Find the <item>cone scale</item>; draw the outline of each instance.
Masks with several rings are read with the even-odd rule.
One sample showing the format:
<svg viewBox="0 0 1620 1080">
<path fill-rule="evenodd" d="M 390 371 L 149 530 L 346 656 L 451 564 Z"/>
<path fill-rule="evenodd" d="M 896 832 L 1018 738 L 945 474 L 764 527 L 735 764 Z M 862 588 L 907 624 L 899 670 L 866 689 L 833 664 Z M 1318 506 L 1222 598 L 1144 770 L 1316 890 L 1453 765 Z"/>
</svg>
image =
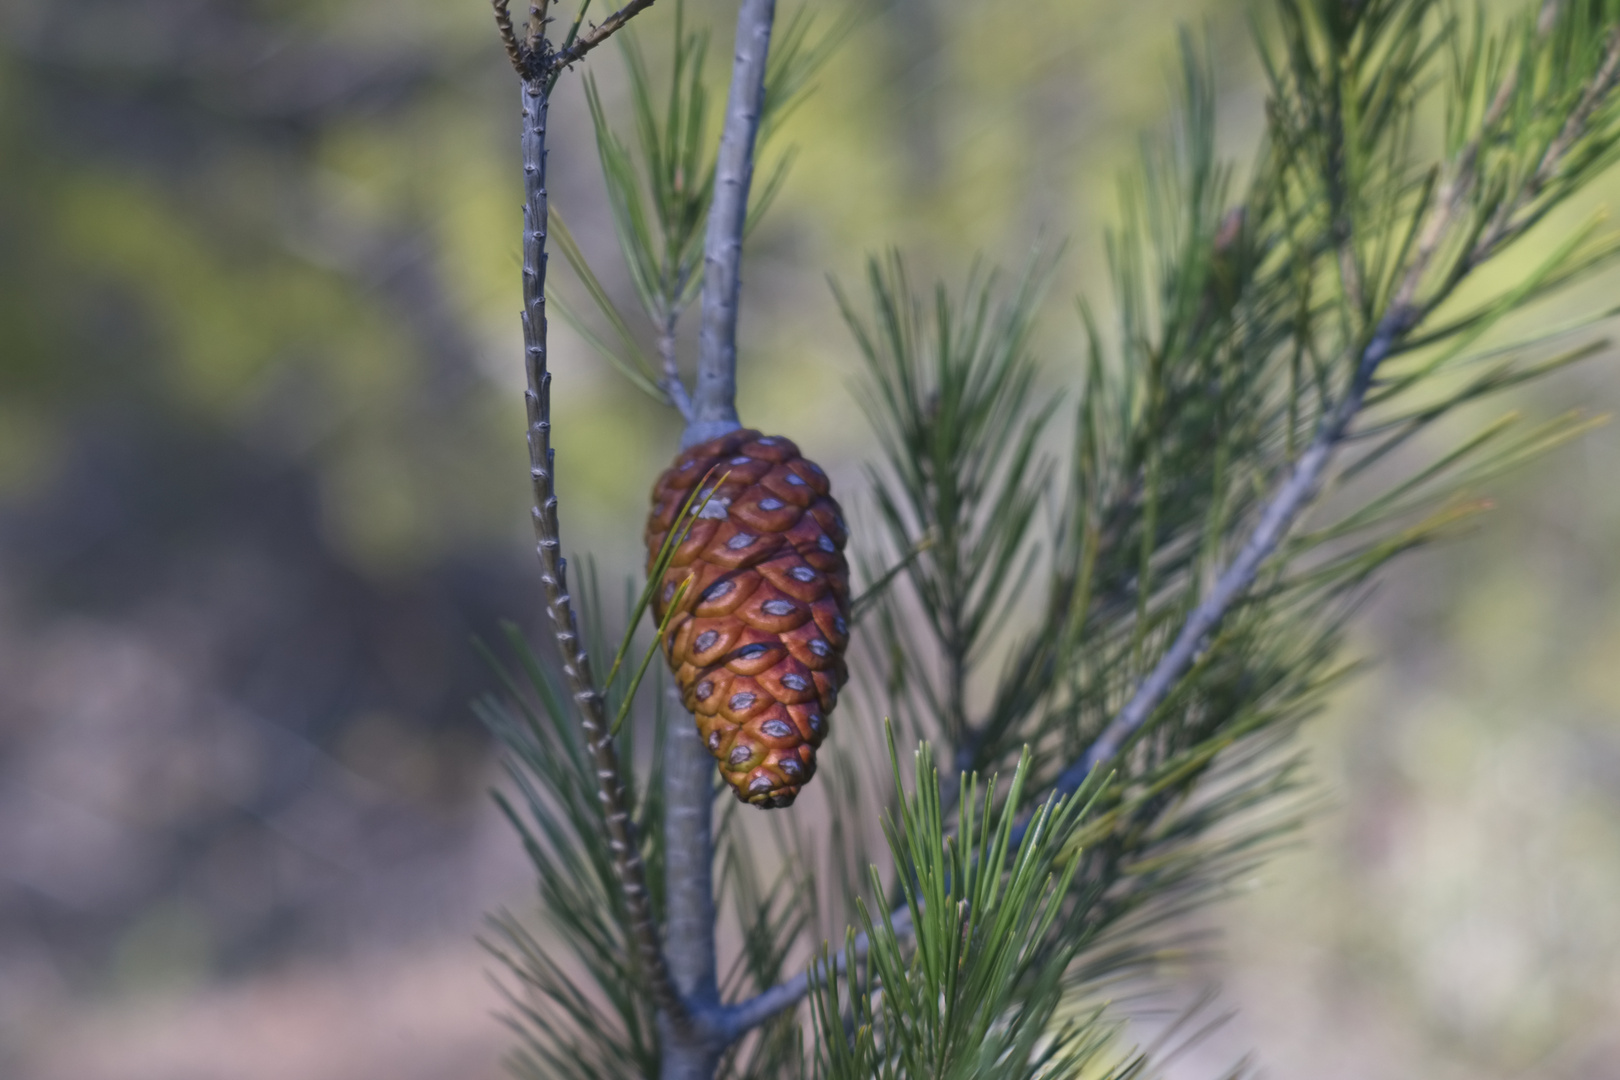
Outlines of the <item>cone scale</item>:
<svg viewBox="0 0 1620 1080">
<path fill-rule="evenodd" d="M 654 614 L 661 620 L 683 580 L 692 579 L 669 623 L 664 650 L 687 709 L 693 714 L 702 740 L 739 799 L 762 808 L 788 807 L 815 772 L 816 749 L 827 735 L 828 719 L 848 674 L 842 655 L 848 642 L 849 595 L 845 524 L 824 472 L 786 439 L 742 429 L 687 449 L 656 482 L 645 536 L 651 568 L 689 498 L 694 517 L 654 596 Z"/>
</svg>

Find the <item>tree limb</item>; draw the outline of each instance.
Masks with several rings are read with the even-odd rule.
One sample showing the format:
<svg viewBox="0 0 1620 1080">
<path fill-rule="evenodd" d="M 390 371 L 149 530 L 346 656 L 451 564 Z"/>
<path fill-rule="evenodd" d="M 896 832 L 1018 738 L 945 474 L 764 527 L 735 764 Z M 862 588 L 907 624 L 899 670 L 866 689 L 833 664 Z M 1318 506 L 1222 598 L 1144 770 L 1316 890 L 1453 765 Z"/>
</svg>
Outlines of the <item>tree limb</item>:
<svg viewBox="0 0 1620 1080">
<path fill-rule="evenodd" d="M 694 416 L 683 438 L 683 446 L 693 445 L 739 427 L 736 409 L 736 339 L 742 246 L 756 141 L 764 100 L 764 82 L 776 0 L 742 0 L 738 15 L 733 74 L 717 162 L 714 193 L 707 224 L 699 361 L 693 402 Z"/>
<path fill-rule="evenodd" d="M 693 405 L 679 370 L 677 354 L 677 325 L 679 317 L 679 311 L 671 311 L 665 315 L 658 334 L 657 347 L 661 362 L 663 376 L 660 384 L 669 402 L 678 412 L 687 425 L 693 421 Z"/>
<path fill-rule="evenodd" d="M 755 146 L 764 97 L 764 81 L 776 0 L 742 0 L 738 15 L 733 74 L 717 160 L 715 189 L 707 226 L 700 356 L 696 392 L 682 411 L 687 420 L 681 447 L 689 447 L 739 427 L 735 406 L 735 343 L 742 243 Z M 714 906 L 712 888 L 712 759 L 690 725 L 678 725 L 682 730 L 672 732 L 664 768 L 666 829 L 665 872 L 670 956 L 675 963 L 680 991 L 698 1020 L 687 1031 L 666 1034 L 661 1047 L 660 1076 L 668 1080 L 709 1080 L 724 1047 L 749 1027 L 727 1027 L 715 980 Z M 674 362 L 674 326 L 670 324 L 660 341 L 667 391 L 682 388 Z"/>
<path fill-rule="evenodd" d="M 695 1021 L 686 1031 L 663 1031 L 660 1076 L 683 1080 L 710 1080 L 727 1041 L 717 1034 L 715 1021 L 720 1011 L 716 954 L 712 824 L 714 763 L 694 724 L 680 711 L 669 730 L 662 769 L 665 799 L 665 908 L 668 958 L 678 991 Z M 673 692 L 679 710 L 679 692 Z"/>
<path fill-rule="evenodd" d="M 1183 625 L 1171 647 L 1138 686 L 1138 690 L 1081 757 L 1061 773 L 1054 788 L 1064 795 L 1076 790 L 1095 766 L 1112 758 L 1170 694 L 1216 626 L 1253 583 L 1264 561 L 1272 555 L 1300 514 L 1319 491 L 1325 471 L 1363 403 L 1377 369 L 1407 333 L 1423 321 L 1502 240 L 1501 231 L 1489 228 L 1435 295 L 1420 303 L 1418 295 L 1430 263 L 1479 181 L 1478 160 L 1484 141 L 1505 115 L 1518 84 L 1516 70 L 1504 78 L 1484 116 L 1479 134 L 1460 150 L 1448 178 L 1427 217 L 1410 264 L 1361 356 L 1347 391 L 1269 502 L 1242 548 Z M 1578 139 L 1600 102 L 1620 85 L 1620 31 L 1612 34 L 1603 62 L 1524 189 L 1497 220 L 1505 221 L 1540 190 Z M 1546 33 L 1556 12 L 1555 1 L 1544 5 L 1538 27 Z"/>
<path fill-rule="evenodd" d="M 682 1024 L 689 1016 L 674 986 L 662 954 L 634 826 L 625 804 L 621 772 L 601 694 L 597 689 L 567 587 L 566 562 L 560 555 L 560 535 L 554 481 L 554 453 L 550 446 L 550 377 L 547 367 L 547 331 L 544 291 L 548 195 L 545 181 L 547 96 L 542 75 L 522 82 L 522 152 L 525 184 L 524 227 L 522 242 L 527 429 L 531 464 L 532 516 L 547 610 L 596 770 L 599 797 L 643 973 L 660 1008 Z"/>
<path fill-rule="evenodd" d="M 739 1004 L 721 1010 L 719 1028 L 728 1043 L 796 1004 L 810 991 L 812 979 L 837 978 L 847 972 L 847 952 L 840 951 L 831 956 L 829 973 L 825 964 L 818 960 L 797 975 Z M 913 930 L 910 908 L 903 906 L 890 914 L 889 919 L 898 938 L 906 938 Z M 862 931 L 854 940 L 854 952 L 856 961 L 864 960 L 870 950 L 870 938 Z"/>
</svg>

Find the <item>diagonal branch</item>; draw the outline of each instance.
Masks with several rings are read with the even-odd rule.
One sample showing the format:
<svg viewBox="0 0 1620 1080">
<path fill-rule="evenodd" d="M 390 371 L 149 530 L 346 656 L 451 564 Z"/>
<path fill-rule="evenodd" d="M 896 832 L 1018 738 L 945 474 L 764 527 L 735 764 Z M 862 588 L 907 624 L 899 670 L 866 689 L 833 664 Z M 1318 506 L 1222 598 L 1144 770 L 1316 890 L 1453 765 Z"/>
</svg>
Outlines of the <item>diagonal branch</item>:
<svg viewBox="0 0 1620 1080">
<path fill-rule="evenodd" d="M 1480 131 L 1459 153 L 1423 227 L 1412 259 L 1372 337 L 1362 351 L 1352 380 L 1338 406 L 1324 420 L 1316 437 L 1268 503 L 1251 535 L 1210 591 L 1189 616 L 1172 645 L 1139 686 L 1135 694 L 1086 751 L 1057 778 L 1056 789 L 1065 794 L 1075 791 L 1095 766 L 1114 757 L 1173 690 L 1215 628 L 1252 584 L 1261 568 L 1320 489 L 1326 469 L 1362 405 L 1377 369 L 1399 342 L 1497 248 L 1515 211 L 1538 194 L 1582 135 L 1597 108 L 1620 84 L 1620 31 L 1612 34 L 1602 63 L 1517 199 L 1511 200 L 1434 295 L 1421 303 L 1417 297 L 1429 266 L 1480 181 L 1478 162 L 1483 143 L 1502 121 L 1517 90 L 1517 70 L 1510 73 L 1499 86 L 1483 118 Z M 1556 3 L 1551 0 L 1544 6 L 1538 28 L 1546 34 L 1556 13 Z"/>
<path fill-rule="evenodd" d="M 816 961 L 797 975 L 741 1003 L 724 1008 L 721 1012 L 718 1025 L 725 1039 L 730 1042 L 796 1004 L 806 996 L 814 982 L 843 976 L 847 969 L 848 957 L 846 952 L 839 951 L 826 962 Z M 910 908 L 903 906 L 890 913 L 889 921 L 899 939 L 909 938 L 914 929 Z M 870 939 L 864 931 L 856 935 L 853 949 L 856 962 L 864 961 L 870 949 Z"/>
<path fill-rule="evenodd" d="M 626 5 L 586 33 L 578 35 L 572 42 L 554 54 L 551 61 L 552 68 L 560 69 L 580 60 L 583 56 L 602 43 L 627 24 L 629 20 L 652 5 L 656 0 L 630 0 Z"/>
<path fill-rule="evenodd" d="M 1167 698 L 1200 652 L 1207 638 L 1252 585 L 1261 568 L 1320 490 L 1327 467 L 1364 401 L 1378 367 L 1420 317 L 1420 311 L 1409 303 L 1396 303 L 1387 311 L 1360 357 L 1351 384 L 1335 409 L 1325 418 L 1316 436 L 1266 506 L 1260 519 L 1238 553 L 1184 623 L 1171 646 L 1140 685 L 1130 700 L 1079 759 L 1060 774 L 1054 788 L 1065 796 L 1077 790 L 1095 766 L 1113 758 Z"/>
<path fill-rule="evenodd" d="M 522 82 L 522 151 L 525 185 L 524 226 L 522 247 L 527 425 L 533 501 L 532 515 L 547 609 L 596 771 L 598 794 L 643 973 L 660 1008 L 683 1024 L 689 1016 L 674 986 L 662 954 L 634 826 L 625 803 L 622 774 L 601 695 L 596 686 L 567 585 L 566 562 L 560 555 L 560 536 L 554 480 L 554 453 L 550 446 L 550 377 L 547 367 L 547 331 L 544 291 L 548 199 L 545 174 L 548 97 L 541 76 Z"/>
<path fill-rule="evenodd" d="M 1463 267 L 1470 269 L 1487 258 L 1502 244 L 1516 237 L 1539 219 L 1540 215 L 1534 212 L 1519 220 L 1518 214 L 1536 199 L 1556 176 L 1559 169 L 1580 138 L 1598 107 L 1620 84 L 1620 29 L 1610 34 L 1602 64 L 1585 88 L 1577 105 L 1558 133 L 1548 145 L 1534 172 L 1517 198 L 1504 205 L 1496 214 L 1480 239 L 1462 262 Z"/>
<path fill-rule="evenodd" d="M 1432 261 L 1479 182 L 1478 161 L 1482 146 L 1505 114 L 1516 89 L 1516 71 L 1503 80 L 1486 112 L 1479 133 L 1459 152 L 1421 230 L 1410 263 L 1367 344 L 1362 349 L 1351 381 L 1339 403 L 1323 420 L 1314 439 L 1266 505 L 1257 524 L 1237 554 L 1184 623 L 1170 647 L 1140 684 L 1131 698 L 1082 756 L 1060 774 L 1054 788 L 1062 794 L 1073 793 L 1097 765 L 1113 758 L 1170 695 L 1218 625 L 1253 584 L 1261 568 L 1319 492 L 1328 466 L 1363 404 L 1378 368 L 1405 336 L 1456 287 L 1473 263 L 1467 263 L 1442 286 L 1437 295 L 1420 304 L 1418 294 Z"/>
</svg>

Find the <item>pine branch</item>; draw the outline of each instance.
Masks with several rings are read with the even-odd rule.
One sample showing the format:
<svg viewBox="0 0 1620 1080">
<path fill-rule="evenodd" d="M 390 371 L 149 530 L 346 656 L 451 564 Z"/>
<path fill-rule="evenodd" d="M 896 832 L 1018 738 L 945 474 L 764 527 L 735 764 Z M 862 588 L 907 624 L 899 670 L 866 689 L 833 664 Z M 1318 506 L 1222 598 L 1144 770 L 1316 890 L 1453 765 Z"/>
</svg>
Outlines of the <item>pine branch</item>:
<svg viewBox="0 0 1620 1080">
<path fill-rule="evenodd" d="M 718 1016 L 718 1025 L 727 1041 L 732 1041 L 784 1011 L 793 1007 L 807 995 L 814 985 L 843 977 L 848 971 L 851 957 L 857 964 L 866 958 L 870 945 L 870 937 L 863 931 L 855 935 L 848 950 L 814 962 L 798 974 L 740 1003 L 722 1008 Z M 912 917 L 909 909 L 902 907 L 890 913 L 890 924 L 897 935 L 903 938 L 912 933 Z"/>
<path fill-rule="evenodd" d="M 661 1076 L 710 1080 L 725 1042 L 715 1037 L 714 1015 L 719 1006 L 712 871 L 713 863 L 713 760 L 676 695 L 677 712 L 662 765 L 665 800 L 665 890 L 667 954 L 684 1007 L 693 1013 L 696 1021 L 685 1031 L 663 1031 Z"/>
<path fill-rule="evenodd" d="M 764 85 L 776 0 L 742 0 L 738 15 L 733 74 L 717 162 L 715 189 L 707 226 L 699 365 L 693 402 L 694 416 L 683 438 L 683 446 L 691 446 L 739 427 L 736 409 L 736 340 L 742 247 L 757 136 L 764 105 Z"/>
<path fill-rule="evenodd" d="M 560 532 L 554 482 L 554 453 L 550 446 L 550 375 L 547 369 L 547 330 L 544 293 L 547 196 L 545 173 L 548 94 L 541 76 L 522 81 L 522 152 L 525 183 L 523 250 L 523 277 L 526 396 L 533 504 L 532 516 L 548 613 L 597 774 L 601 805 L 642 966 L 659 1006 L 683 1023 L 688 1017 L 662 956 L 639 849 L 626 805 L 622 775 L 601 694 L 596 687 L 567 586 L 566 563 L 560 553 Z"/>
<path fill-rule="evenodd" d="M 1261 569 L 1320 491 L 1325 473 L 1363 405 L 1377 371 L 1411 331 L 1452 294 L 1466 276 L 1500 246 L 1514 215 L 1537 195 L 1584 132 L 1598 106 L 1620 85 L 1620 31 L 1613 31 L 1602 64 L 1522 190 L 1493 216 L 1493 226 L 1477 239 L 1452 275 L 1425 302 L 1417 299 L 1431 262 L 1480 185 L 1477 165 L 1483 144 L 1505 115 L 1519 84 L 1514 70 L 1496 91 L 1477 135 L 1456 156 L 1447 181 L 1426 217 L 1411 259 L 1370 340 L 1362 350 L 1346 393 L 1320 426 L 1316 438 L 1272 496 L 1255 527 L 1232 562 L 1218 576 L 1215 584 L 1186 620 L 1172 644 L 1125 705 L 1081 757 L 1061 773 L 1054 787 L 1063 794 L 1076 790 L 1095 766 L 1114 758 L 1171 693 L 1230 609 L 1249 591 Z M 1539 22 L 1544 34 L 1551 24 L 1545 8 Z M 1324 178 L 1331 191 L 1337 182 L 1332 175 Z"/>
<path fill-rule="evenodd" d="M 740 293 L 740 263 L 757 134 L 761 117 L 775 0 L 743 0 L 738 14 L 733 74 L 719 150 L 705 246 L 703 313 L 698 374 L 681 446 L 692 446 L 739 427 L 735 404 L 737 306 Z M 713 760 L 688 726 L 665 764 L 666 811 L 671 831 L 684 826 L 688 831 L 677 839 L 672 831 L 666 852 L 667 910 L 670 954 L 680 978 L 680 988 L 700 1022 L 664 1040 L 661 1077 L 709 1080 L 722 1050 L 733 1038 L 726 1036 L 715 983 L 712 805 Z M 664 359 L 666 380 L 681 385 L 673 360 L 673 332 Z"/>
<path fill-rule="evenodd" d="M 1349 390 L 1322 425 L 1317 436 L 1268 503 L 1260 519 L 1236 557 L 1220 575 L 1212 589 L 1184 623 L 1173 644 L 1139 686 L 1132 698 L 1077 761 L 1060 774 L 1053 788 L 1064 795 L 1077 790 L 1096 766 L 1113 758 L 1175 688 L 1211 634 L 1253 583 L 1261 567 L 1273 555 L 1300 515 L 1321 490 L 1324 475 L 1349 426 L 1359 412 L 1375 374 L 1403 334 L 1415 324 L 1417 313 L 1408 302 L 1390 306 L 1360 358 Z"/>
<path fill-rule="evenodd" d="M 690 425 L 694 419 L 694 409 L 691 398 L 680 373 L 676 349 L 677 341 L 677 323 L 681 312 L 674 310 L 666 314 L 658 333 L 657 346 L 660 359 L 662 375 L 660 386 L 669 401 L 676 409 L 686 424 Z"/>
<path fill-rule="evenodd" d="M 1276 740 L 1255 739 L 1257 732 L 1286 733 L 1348 669 L 1332 662 L 1342 624 L 1366 575 L 1467 511 L 1453 507 L 1291 576 L 1282 571 L 1321 540 L 1285 541 L 1320 494 L 1360 417 L 1450 361 L 1505 312 L 1594 266 L 1609 248 L 1576 254 L 1587 233 L 1579 233 L 1481 314 L 1425 331 L 1426 321 L 1453 296 L 1471 269 L 1520 236 L 1617 151 L 1610 101 L 1620 84 L 1620 39 L 1610 27 L 1567 26 L 1542 11 L 1541 36 L 1555 26 L 1561 42 L 1602 31 L 1580 59 L 1585 85 L 1520 86 L 1514 64 L 1490 94 L 1470 138 L 1450 155 L 1440 184 L 1416 182 L 1402 153 L 1414 100 L 1407 96 L 1349 136 L 1323 127 L 1335 114 L 1322 103 L 1405 93 L 1434 51 L 1411 32 L 1426 6 L 1378 5 L 1376 34 L 1401 43 L 1400 65 L 1367 60 L 1377 50 L 1361 41 L 1354 63 L 1321 63 L 1304 48 L 1290 53 L 1292 83 L 1274 69 L 1276 159 L 1263 163 L 1240 232 L 1255 231 L 1234 269 L 1207 251 L 1199 219 L 1150 221 L 1148 231 L 1165 259 L 1160 328 L 1149 327 L 1143 291 L 1122 293 L 1130 364 L 1142 365 L 1143 395 L 1103 403 L 1094 420 L 1115 408 L 1129 471 L 1100 475 L 1097 506 L 1073 581 L 1057 584 L 1050 634 L 1083 631 L 1101 669 L 1072 705 L 1030 702 L 1021 717 L 1046 738 L 1085 732 L 1086 713 L 1112 698 L 1138 655 L 1149 666 L 1126 701 L 1051 784 L 1060 793 L 1074 792 L 1097 765 L 1137 746 L 1094 829 L 1099 849 L 1080 877 L 1096 895 L 1078 903 L 1084 927 L 1120 927 L 1168 917 L 1219 880 L 1216 861 L 1186 846 L 1217 822 L 1290 790 L 1287 764 L 1268 766 L 1180 824 L 1173 810 L 1222 754 L 1251 770 Z M 1228 347 L 1258 379 L 1258 395 L 1232 399 L 1257 433 L 1252 448 L 1216 413 L 1219 454 L 1235 448 L 1243 475 L 1225 479 L 1215 465 L 1213 501 L 1166 534 L 1154 526 L 1154 506 L 1176 507 L 1133 440 L 1155 438 L 1166 369 L 1187 380 Z M 1136 525 L 1142 558 L 1114 583 L 1092 578 L 1090 569 L 1110 527 L 1112 506 Z M 1340 266 L 1352 340 L 1335 346 L 1319 320 L 1335 300 L 1310 293 L 1320 259 Z M 809 972 L 729 1009 L 729 1025 L 746 1024 L 788 1008 L 816 982 Z M 1557 130 L 1513 135 L 1536 144 L 1525 166 L 1493 168 L 1510 118 L 1551 113 Z M 1531 375 L 1505 366 L 1408 422 L 1399 437 L 1465 401 Z M 1358 200 L 1383 199 L 1411 208 L 1409 223 L 1386 210 L 1362 222 L 1333 171 L 1350 166 L 1361 179 Z M 1449 349 L 1382 384 L 1377 376 L 1393 357 L 1449 340 Z M 1284 824 L 1258 829 L 1219 858 L 1243 866 Z M 1378 498 L 1361 521 L 1385 525 L 1416 500 Z M 1123 859 L 1180 866 L 1174 873 L 1135 883 Z M 1577 74 L 1534 40 L 1526 40 L 1527 60 Z M 1272 356 L 1294 367 L 1280 402 L 1268 371 Z M 1175 437 L 1192 449 L 1204 421 L 1188 410 Z M 1131 962 L 1126 951 L 1090 961 L 1097 971 Z M 1449 457 L 1411 479 L 1419 485 L 1451 464 Z M 1267 566 L 1280 570 L 1275 584 L 1254 592 Z M 1352 24 L 1321 31 L 1343 35 L 1336 48 L 1358 32 Z M 1124 279 L 1142 274 L 1142 262 L 1122 262 Z M 1155 658 L 1156 638 L 1173 629 L 1169 647 Z M 1308 443 L 1296 453 L 1293 432 L 1304 423 Z M 1124 607 L 1096 588 L 1125 589 Z M 1271 487 L 1263 501 L 1249 494 L 1261 478 Z M 1296 45 L 1318 32 L 1295 22 Z M 1229 534 L 1236 554 L 1216 563 Z M 1085 610 L 1095 599 L 1106 603 L 1102 618 Z M 1209 382 L 1187 382 L 1203 400 Z M 1175 193 L 1191 209 L 1193 187 Z M 1484 437 L 1455 454 L 1472 456 Z M 1329 80 L 1363 78 L 1348 89 Z M 1370 252 L 1365 277 L 1356 254 Z M 1128 243 L 1121 260 L 1141 257 Z"/>
</svg>

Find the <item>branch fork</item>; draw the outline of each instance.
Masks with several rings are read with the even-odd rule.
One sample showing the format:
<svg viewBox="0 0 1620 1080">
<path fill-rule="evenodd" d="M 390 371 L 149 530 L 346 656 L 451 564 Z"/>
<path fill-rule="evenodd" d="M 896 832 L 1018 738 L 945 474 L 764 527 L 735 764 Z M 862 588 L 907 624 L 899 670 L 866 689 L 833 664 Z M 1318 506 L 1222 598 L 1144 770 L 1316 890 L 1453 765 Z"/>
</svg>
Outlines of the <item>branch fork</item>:
<svg viewBox="0 0 1620 1080">
<path fill-rule="evenodd" d="M 561 46 L 553 46 L 545 36 L 550 0 L 537 0 L 531 4 L 525 32 L 520 39 L 510 14 L 510 0 L 492 0 L 497 28 L 509 59 L 520 78 L 526 81 L 545 79 L 548 92 L 560 72 L 575 63 L 622 28 L 635 16 L 652 5 L 657 0 L 632 0 L 599 24 L 594 24 L 584 33 L 579 32 L 589 0 L 585 1 Z"/>
</svg>

